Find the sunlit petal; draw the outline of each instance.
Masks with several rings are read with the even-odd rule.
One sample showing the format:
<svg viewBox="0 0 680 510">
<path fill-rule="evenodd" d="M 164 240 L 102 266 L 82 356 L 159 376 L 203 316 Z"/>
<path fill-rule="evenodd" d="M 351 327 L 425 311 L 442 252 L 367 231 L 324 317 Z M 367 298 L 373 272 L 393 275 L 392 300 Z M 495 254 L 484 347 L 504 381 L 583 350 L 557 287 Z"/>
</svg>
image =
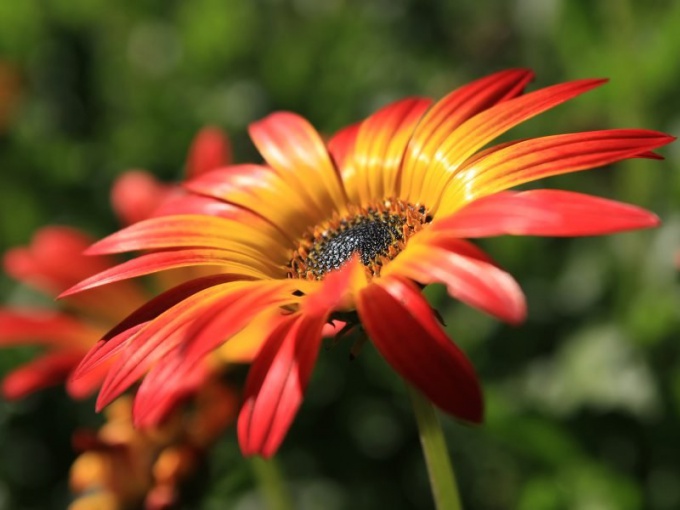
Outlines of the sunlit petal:
<svg viewBox="0 0 680 510">
<path fill-rule="evenodd" d="M 674 138 L 662 133 L 644 130 L 607 130 L 551 136 L 522 141 L 487 151 L 485 156 L 464 164 L 460 167 L 444 190 L 438 214 L 443 215 L 449 214 L 461 205 L 482 196 L 545 177 L 602 166 L 639 155 L 669 143 Z"/>
</svg>

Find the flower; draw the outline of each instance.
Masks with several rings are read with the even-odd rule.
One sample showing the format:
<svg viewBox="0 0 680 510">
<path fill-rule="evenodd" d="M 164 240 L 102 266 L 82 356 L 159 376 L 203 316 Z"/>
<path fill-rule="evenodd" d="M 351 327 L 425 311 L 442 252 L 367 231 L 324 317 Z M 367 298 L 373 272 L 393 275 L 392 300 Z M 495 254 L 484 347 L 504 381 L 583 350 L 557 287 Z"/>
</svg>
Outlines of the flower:
<svg viewBox="0 0 680 510">
<path fill-rule="evenodd" d="M 410 98 L 390 104 L 363 121 L 336 133 L 327 143 L 303 118 L 291 113 L 277 112 L 250 126 L 251 137 L 266 164 L 233 165 L 195 178 L 184 186 L 196 195 L 230 206 L 219 214 L 185 214 L 145 220 L 101 240 L 88 250 L 92 255 L 143 250 L 140 256 L 75 285 L 64 296 L 152 272 L 201 264 L 215 266 L 214 274 L 178 286 L 145 305 L 97 344 L 75 373 L 76 380 L 115 356 L 96 403 L 100 409 L 144 375 L 134 403 L 136 420 L 163 395 L 166 384 L 182 375 L 217 347 L 246 339 L 262 346 L 249 372 L 237 431 L 243 453 L 271 456 L 280 445 L 300 405 L 319 350 L 323 330 L 329 321 L 342 320 L 350 327 L 360 325 L 385 359 L 399 374 L 445 412 L 470 423 L 483 418 L 482 392 L 470 361 L 446 335 L 420 291 L 423 284 L 443 282 L 451 296 L 512 324 L 522 321 L 526 314 L 524 297 L 516 281 L 466 238 L 512 234 L 565 236 L 596 235 L 656 226 L 658 217 L 640 208 L 601 198 L 558 190 L 504 191 L 509 188 L 541 178 L 601 166 L 634 157 L 658 158 L 652 151 L 674 139 L 662 133 L 635 129 L 584 132 L 515 141 L 483 149 L 487 144 L 517 124 L 604 83 L 604 80 L 579 80 L 523 94 L 533 74 L 526 70 L 508 70 L 471 82 L 433 104 L 428 98 Z"/>
<path fill-rule="evenodd" d="M 207 448 L 234 422 L 237 398 L 233 391 L 219 380 L 230 354 L 207 359 L 166 390 L 166 397 L 147 412 L 143 430 L 133 427 L 131 421 L 132 400 L 125 397 L 118 398 L 108 411 L 106 424 L 96 433 L 77 431 L 74 435 L 75 448 L 82 452 L 71 468 L 71 485 L 76 498 L 68 508 L 74 510 L 139 508 L 142 503 L 147 510 L 175 508 L 179 497 L 179 487 L 195 470 Z M 37 306 L 0 308 L 0 346 L 37 345 L 46 350 L 34 360 L 12 371 L 1 383 L 4 398 L 18 399 L 42 388 L 64 382 L 98 339 L 152 296 L 143 286 L 124 281 L 75 296 L 57 310 Z M 76 229 L 60 226 L 49 226 L 38 230 L 29 246 L 12 248 L 4 256 L 5 271 L 12 277 L 52 297 L 82 279 L 115 266 L 115 261 L 108 257 L 88 257 L 82 253 L 94 240 Z M 112 204 L 121 221 L 127 224 L 173 212 L 205 211 L 200 197 L 189 196 L 179 186 L 160 184 L 148 173 L 138 170 L 125 173 L 115 183 L 112 192 Z M 226 164 L 230 157 L 229 140 L 216 128 L 206 128 L 198 134 L 192 146 L 186 169 L 188 175 L 195 177 Z M 70 396 L 79 399 L 90 395 L 100 386 L 108 366 L 104 363 L 84 377 L 68 380 L 66 387 Z M 199 276 L 194 267 L 181 271 L 159 273 L 152 283 L 161 288 Z M 247 352 L 242 349 L 237 359 L 247 358 Z M 181 405 L 188 399 L 192 400 L 190 406 Z"/>
<path fill-rule="evenodd" d="M 150 298 L 142 286 L 127 282 L 120 282 L 72 298 L 62 310 L 33 307 L 12 307 L 0 308 L 0 346 L 36 344 L 46 348 L 47 352 L 33 361 L 13 371 L 3 379 L 2 392 L 5 398 L 17 399 L 44 387 L 63 382 L 97 340 L 116 324 Z M 52 297 L 80 281 L 116 265 L 111 257 L 89 257 L 82 254 L 93 241 L 89 236 L 75 229 L 63 226 L 47 226 L 36 232 L 29 246 L 10 249 L 5 255 L 3 260 L 6 273 L 15 279 Z M 161 184 L 149 173 L 137 170 L 124 173 L 114 183 L 111 196 L 112 206 L 123 224 L 131 224 L 145 218 L 166 214 L 170 211 L 191 212 L 199 201 L 186 195 L 179 186 Z M 208 127 L 198 133 L 190 150 L 186 171 L 187 176 L 195 177 L 229 163 L 231 156 L 229 141 L 219 129 Z M 66 386 L 72 398 L 82 398 L 91 395 L 99 385 L 105 373 L 103 367 L 99 371 Z M 172 284 L 197 276 L 196 273 L 175 274 L 158 274 L 159 286 L 168 289 Z"/>
<path fill-rule="evenodd" d="M 114 184 L 111 193 L 111 203 L 118 216 L 124 224 L 131 224 L 153 216 L 160 216 L 174 212 L 190 212 L 201 203 L 200 197 L 187 197 L 180 186 L 160 183 L 146 170 L 130 170 L 119 177 Z M 229 164 L 232 159 L 232 151 L 230 141 L 220 129 L 215 127 L 205 127 L 198 132 L 191 145 L 187 159 L 185 171 L 185 179 L 194 178 Z"/>
<path fill-rule="evenodd" d="M 60 310 L 34 306 L 8 307 L 0 308 L 0 347 L 32 344 L 42 346 L 45 352 L 34 360 L 12 371 L 2 381 L 2 392 L 5 398 L 18 399 L 43 388 L 63 382 L 92 346 L 107 330 L 147 300 L 142 288 L 130 282 L 119 282 L 114 285 L 100 288 L 73 298 Z M 10 249 L 4 256 L 5 271 L 10 276 L 53 297 L 81 279 L 113 266 L 115 262 L 107 257 L 86 257 L 82 252 L 93 242 L 90 237 L 75 229 L 62 226 L 49 226 L 38 230 L 29 246 Z M 68 388 L 71 398 L 89 397 L 99 386 L 106 372 L 102 369 L 74 382 Z"/>
<path fill-rule="evenodd" d="M 104 508 L 141 508 L 141 502 L 146 510 L 158 510 L 178 507 L 180 496 L 180 486 L 200 463 L 206 449 L 217 440 L 225 428 L 233 422 L 236 415 L 238 400 L 235 394 L 215 378 L 205 380 L 193 400 L 193 406 L 184 413 L 175 412 L 161 425 L 153 429 L 136 429 L 131 422 L 132 399 L 125 397 L 118 398 L 106 411 L 106 422 L 95 435 L 82 430 L 74 436 L 74 446 L 82 452 L 75 461 L 71 469 L 70 479 L 72 491 L 78 496 L 69 508 L 73 510 L 98 510 Z"/>
</svg>

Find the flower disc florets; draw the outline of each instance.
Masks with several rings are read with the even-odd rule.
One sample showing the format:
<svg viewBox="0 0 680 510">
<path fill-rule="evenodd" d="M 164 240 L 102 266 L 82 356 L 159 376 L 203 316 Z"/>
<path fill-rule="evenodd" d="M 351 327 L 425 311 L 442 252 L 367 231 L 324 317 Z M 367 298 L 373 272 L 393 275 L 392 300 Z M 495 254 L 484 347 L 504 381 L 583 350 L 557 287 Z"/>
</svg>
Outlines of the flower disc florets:
<svg viewBox="0 0 680 510">
<path fill-rule="evenodd" d="M 313 228 L 301 239 L 288 264 L 288 277 L 315 280 L 322 280 L 328 272 L 339 268 L 356 253 L 371 276 L 378 276 L 383 265 L 392 259 L 403 250 L 408 239 L 432 220 L 424 206 L 407 203 L 397 199 L 388 199 L 380 203 L 367 207 L 351 207 L 347 215 L 337 216 Z"/>
</svg>

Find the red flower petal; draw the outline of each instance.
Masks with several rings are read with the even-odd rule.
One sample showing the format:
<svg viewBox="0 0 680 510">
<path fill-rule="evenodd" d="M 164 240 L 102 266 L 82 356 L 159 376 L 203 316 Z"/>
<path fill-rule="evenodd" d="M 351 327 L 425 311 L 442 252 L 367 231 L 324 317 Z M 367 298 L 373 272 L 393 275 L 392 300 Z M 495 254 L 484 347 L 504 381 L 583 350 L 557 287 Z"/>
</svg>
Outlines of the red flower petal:
<svg viewBox="0 0 680 510">
<path fill-rule="evenodd" d="M 13 371 L 5 377 L 2 383 L 2 391 L 4 398 L 12 400 L 20 399 L 34 392 L 63 382 L 69 373 L 78 363 L 82 357 L 80 353 L 66 352 L 56 352 L 47 354 Z"/>
<path fill-rule="evenodd" d="M 90 237 L 75 229 L 59 226 L 50 226 L 39 229 L 34 235 L 30 246 L 23 248 L 15 248 L 8 251 L 4 258 L 4 266 L 7 273 L 16 279 L 50 294 L 55 294 L 80 280 L 106 268 L 110 263 L 109 259 L 87 257 L 82 254 L 92 241 Z"/>
<path fill-rule="evenodd" d="M 347 323 L 342 321 L 335 320 L 326 323 L 323 328 L 322 332 L 322 336 L 325 338 L 330 337 L 334 337 L 343 330 Z"/>
<path fill-rule="evenodd" d="M 534 190 L 525 192 L 502 192 L 479 199 L 450 216 L 432 223 L 432 236 L 442 235 L 454 237 L 485 237 L 501 235 L 574 236 L 600 235 L 657 226 L 660 222 L 656 215 L 639 207 L 598 197 L 571 192 L 554 190 Z"/>
<path fill-rule="evenodd" d="M 194 294 L 207 288 L 229 282 L 243 280 L 243 276 L 226 273 L 222 273 L 193 279 L 176 286 L 164 292 L 152 299 L 148 301 L 141 307 L 134 311 L 118 324 L 104 335 L 103 339 L 108 340 L 139 324 L 153 320 L 159 315 Z"/>
<path fill-rule="evenodd" d="M 559 135 L 526 140 L 487 151 L 485 156 L 463 165 L 459 168 L 442 196 L 442 206 L 438 214 L 448 214 L 465 202 L 480 196 L 486 195 L 541 178 L 606 165 L 614 162 L 648 153 L 651 150 L 669 143 L 675 138 L 663 133 L 645 130 L 604 130 L 598 131 Z"/>
<path fill-rule="evenodd" d="M 194 320 L 200 318 L 205 311 L 225 298 L 230 298 L 239 288 L 235 289 L 228 283 L 205 289 L 189 297 L 171 308 L 141 328 L 137 334 L 128 338 L 126 349 L 121 349 L 103 384 L 97 400 L 97 409 L 100 410 L 136 381 L 154 364 L 188 338 L 187 332 Z"/>
<path fill-rule="evenodd" d="M 91 397 L 101 386 L 110 366 L 110 362 L 106 362 L 98 365 L 83 376 L 76 379 L 69 377 L 66 381 L 66 391 L 71 398 L 77 400 Z"/>
<path fill-rule="evenodd" d="M 338 132 L 328 141 L 327 148 L 340 174 L 344 189 L 350 202 L 359 202 L 359 194 L 354 163 L 353 153 L 358 133 L 361 126 L 361 121 L 343 129 Z"/>
<path fill-rule="evenodd" d="M 318 352 L 321 339 L 321 331 L 326 319 L 299 315 L 284 318 L 281 324 L 268 339 L 250 370 L 245 390 L 245 402 L 238 418 L 238 434 L 242 452 L 245 456 L 259 454 L 266 458 L 270 457 L 275 453 L 286 434 L 302 401 Z"/>
<path fill-rule="evenodd" d="M 238 438 L 244 455 L 258 454 L 268 458 L 274 454 L 283 440 L 302 401 L 318 352 L 324 326 L 330 313 L 344 298 L 356 273 L 363 270 L 357 256 L 339 270 L 328 274 L 317 291 L 307 296 L 302 304 L 300 313 L 288 316 L 278 316 L 272 323 L 273 329 L 249 371 L 244 394 L 245 402 L 238 418 Z"/>
<path fill-rule="evenodd" d="M 374 281 L 358 295 L 358 310 L 361 321 L 374 345 L 397 372 L 440 408 L 451 415 L 470 422 L 481 422 L 483 417 L 483 400 L 480 386 L 472 366 L 461 350 L 442 331 L 427 302 L 413 284 L 396 278 L 381 278 Z"/>
<path fill-rule="evenodd" d="M 106 340 L 99 340 L 81 360 L 71 375 L 67 384 L 67 389 L 72 385 L 77 386 L 81 378 L 88 378 L 93 371 L 99 371 L 102 365 L 108 362 L 123 349 L 128 347 L 129 342 L 141 329 L 147 323 L 140 323 Z"/>
<path fill-rule="evenodd" d="M 228 138 L 219 128 L 213 127 L 207 127 L 200 130 L 194 139 L 190 149 L 186 167 L 186 174 L 188 178 L 193 178 L 231 163 L 232 155 L 231 145 Z"/>
<path fill-rule="evenodd" d="M 55 295 L 77 282 L 113 265 L 113 261 L 106 257 L 89 257 L 82 254 L 91 241 L 89 237 L 77 230 L 66 227 L 50 226 L 37 231 L 29 247 L 9 250 L 5 255 L 5 268 L 10 275 L 51 295 Z M 102 318 L 109 320 L 118 320 L 130 309 L 144 302 L 143 291 L 130 282 L 122 282 L 71 301 L 72 304 Z"/>
<path fill-rule="evenodd" d="M 39 344 L 83 353 L 91 346 L 101 333 L 98 329 L 92 327 L 67 315 L 38 309 L 0 309 L 0 346 L 27 344 Z"/>
<path fill-rule="evenodd" d="M 199 362 L 213 350 L 239 331 L 256 315 L 264 309 L 288 304 L 299 299 L 291 293 L 297 284 L 289 280 L 265 280 L 250 282 L 231 282 L 207 288 L 190 296 L 164 312 L 129 339 L 127 348 L 120 353 L 103 384 L 97 403 L 98 410 L 104 407 L 157 363 L 161 363 L 164 357 L 180 346 L 184 352 L 184 361 L 188 368 Z"/>
<path fill-rule="evenodd" d="M 85 355 L 67 383 L 67 389 L 71 395 L 77 396 L 83 394 L 90 388 L 98 387 L 108 371 L 108 363 L 123 349 L 127 348 L 130 340 L 150 321 L 154 319 L 167 310 L 190 296 L 204 289 L 235 280 L 240 277 L 228 274 L 218 274 L 192 280 L 167 291 L 153 299 L 131 314 L 110 331 Z M 100 335 L 92 335 L 89 340 L 96 338 Z"/>
<path fill-rule="evenodd" d="M 134 170 L 123 173 L 114 183 L 111 192 L 111 204 L 121 222 L 128 225 L 149 218 L 154 210 L 172 193 L 173 187 L 159 182 L 156 178 L 147 172 L 139 170 Z"/>
<path fill-rule="evenodd" d="M 264 309 L 276 309 L 278 305 L 290 304 L 290 293 L 280 291 L 289 285 L 276 284 L 272 285 L 261 282 L 255 286 L 251 286 L 243 292 L 233 296 L 229 303 L 221 301 L 197 318 L 186 336 L 186 341 L 167 354 L 162 361 L 156 364 L 146 376 L 136 395 L 134 411 L 135 424 L 151 425 L 162 415 L 162 411 L 187 392 L 186 381 L 195 379 L 197 371 L 204 370 L 207 356 L 217 347 L 227 341 L 236 333 L 240 331 L 252 320 L 263 320 L 260 312 Z M 257 331 L 262 335 L 252 341 L 262 344 L 267 336 L 268 327 L 264 326 Z M 275 327 L 268 317 L 267 323 L 272 325 L 270 329 Z M 277 318 L 282 316 L 277 313 Z"/>
<path fill-rule="evenodd" d="M 253 351 L 258 352 L 274 325 L 272 318 L 281 318 L 281 313 L 252 315 L 267 306 L 276 309 L 270 301 L 262 302 L 262 292 L 251 292 L 229 307 L 220 304 L 223 313 L 205 313 L 203 317 L 198 319 L 192 330 L 187 335 L 189 341 L 180 345 L 165 356 L 162 361 L 153 366 L 138 389 L 135 398 L 133 414 L 135 424 L 139 426 L 155 426 L 167 410 L 173 406 L 175 402 L 186 394 L 188 381 L 195 380 L 198 373 L 204 373 L 210 358 L 205 358 L 220 344 L 231 340 L 230 336 L 236 331 L 242 336 L 244 324 L 254 321 L 259 321 L 257 338 L 251 339 L 258 344 Z M 189 342 L 194 348 L 190 350 Z M 266 288 L 267 294 L 272 293 Z"/>
<path fill-rule="evenodd" d="M 480 248 L 471 242 L 466 240 L 446 235 L 428 235 L 428 233 L 433 233 L 435 230 L 423 231 L 416 237 L 409 240 L 409 246 L 422 246 L 439 248 L 456 253 L 471 258 L 486 262 L 493 265 L 497 265 L 489 255 Z"/>
<path fill-rule="evenodd" d="M 344 209 L 346 199 L 339 175 L 332 162 L 323 140 L 312 126 L 300 116 L 287 112 L 279 112 L 270 115 L 259 121 L 250 125 L 249 132 L 254 143 L 268 164 L 297 189 L 304 193 L 310 203 L 314 205 L 318 213 L 318 218 L 327 218 L 331 212 Z"/>
<path fill-rule="evenodd" d="M 526 303 L 521 289 L 512 276 L 483 258 L 479 258 L 470 244 L 462 240 L 449 239 L 445 250 L 432 243 L 428 244 L 409 245 L 409 249 L 385 267 L 384 276 L 395 275 L 402 275 L 424 284 L 443 282 L 447 287 L 449 295 L 471 306 L 479 309 L 509 323 L 520 323 L 526 318 Z"/>
<path fill-rule="evenodd" d="M 299 302 L 301 297 L 294 295 L 300 283 L 293 280 L 282 280 L 258 281 L 242 285 L 243 289 L 239 294 L 235 294 L 229 301 L 216 304 L 210 312 L 206 314 L 203 320 L 196 321 L 191 330 L 187 341 L 184 345 L 183 359 L 187 366 L 201 362 L 209 354 L 227 341 L 262 311 L 275 310 L 280 307 Z M 265 338 L 254 338 L 254 342 L 262 343 Z"/>
<path fill-rule="evenodd" d="M 145 377 L 138 389 L 135 398 L 132 412 L 135 426 L 141 428 L 155 427 L 162 423 L 169 414 L 185 399 L 198 391 L 211 374 L 207 363 L 198 364 L 188 369 L 183 367 L 182 355 L 173 357 L 172 362 L 167 361 L 151 370 Z M 176 376 L 181 373 L 181 377 Z"/>
<path fill-rule="evenodd" d="M 658 154 L 652 151 L 648 151 L 650 152 L 645 152 L 640 154 L 635 157 L 640 158 L 647 159 L 660 160 L 665 160 L 664 156 Z"/>
</svg>

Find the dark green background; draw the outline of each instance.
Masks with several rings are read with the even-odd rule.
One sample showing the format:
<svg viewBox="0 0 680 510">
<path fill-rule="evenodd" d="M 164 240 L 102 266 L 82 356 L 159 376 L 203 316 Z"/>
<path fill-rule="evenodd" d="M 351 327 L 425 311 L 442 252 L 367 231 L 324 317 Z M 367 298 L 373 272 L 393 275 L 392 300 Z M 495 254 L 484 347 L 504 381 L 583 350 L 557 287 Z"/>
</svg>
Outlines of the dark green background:
<svg viewBox="0 0 680 510">
<path fill-rule="evenodd" d="M 601 128 L 642 127 L 679 133 L 680 120 L 680 2 L 669 0 L 358 1 L 344 0 L 0 0 L 0 61 L 18 72 L 22 91 L 0 136 L 0 249 L 27 242 L 35 228 L 52 222 L 81 226 L 99 237 L 117 228 L 107 200 L 110 183 L 128 168 L 148 168 L 167 181 L 179 179 L 189 141 L 200 126 L 213 123 L 230 132 L 239 162 L 257 157 L 244 132 L 248 123 L 278 108 L 300 112 L 326 133 L 359 119 L 389 101 L 408 95 L 442 96 L 456 86 L 504 67 L 531 67 L 538 73 L 532 88 L 584 77 L 610 77 L 612 83 L 513 130 L 512 138 Z M 472 358 L 485 385 L 488 418 L 485 426 L 471 430 L 445 418 L 445 427 L 467 509 L 680 509 L 680 304 L 674 256 L 680 245 L 680 145 L 662 149 L 666 162 L 638 160 L 590 172 L 551 179 L 546 185 L 589 192 L 650 207 L 665 220 L 662 229 L 604 238 L 568 240 L 508 238 L 485 240 L 484 247 L 520 281 L 529 299 L 529 320 L 522 326 L 510 328 L 456 303 L 440 304 L 452 335 Z M 368 346 L 357 361 L 348 363 L 347 344 L 322 352 L 307 399 L 279 456 L 302 509 L 428 509 L 432 505 L 416 432 L 403 385 Z M 0 403 L 0 509 L 63 509 L 69 497 L 65 479 L 72 456 L 68 436 L 77 423 L 94 423 L 90 403 L 77 407 L 56 388 L 19 403 Z M 240 459 L 230 430 L 208 459 L 206 486 L 186 509 L 260 509 L 249 464 Z M 24 303 L 38 298 L 4 277 L 0 287 L 5 303 Z M 14 350 L 0 357 L 3 371 L 31 354 Z"/>
</svg>

